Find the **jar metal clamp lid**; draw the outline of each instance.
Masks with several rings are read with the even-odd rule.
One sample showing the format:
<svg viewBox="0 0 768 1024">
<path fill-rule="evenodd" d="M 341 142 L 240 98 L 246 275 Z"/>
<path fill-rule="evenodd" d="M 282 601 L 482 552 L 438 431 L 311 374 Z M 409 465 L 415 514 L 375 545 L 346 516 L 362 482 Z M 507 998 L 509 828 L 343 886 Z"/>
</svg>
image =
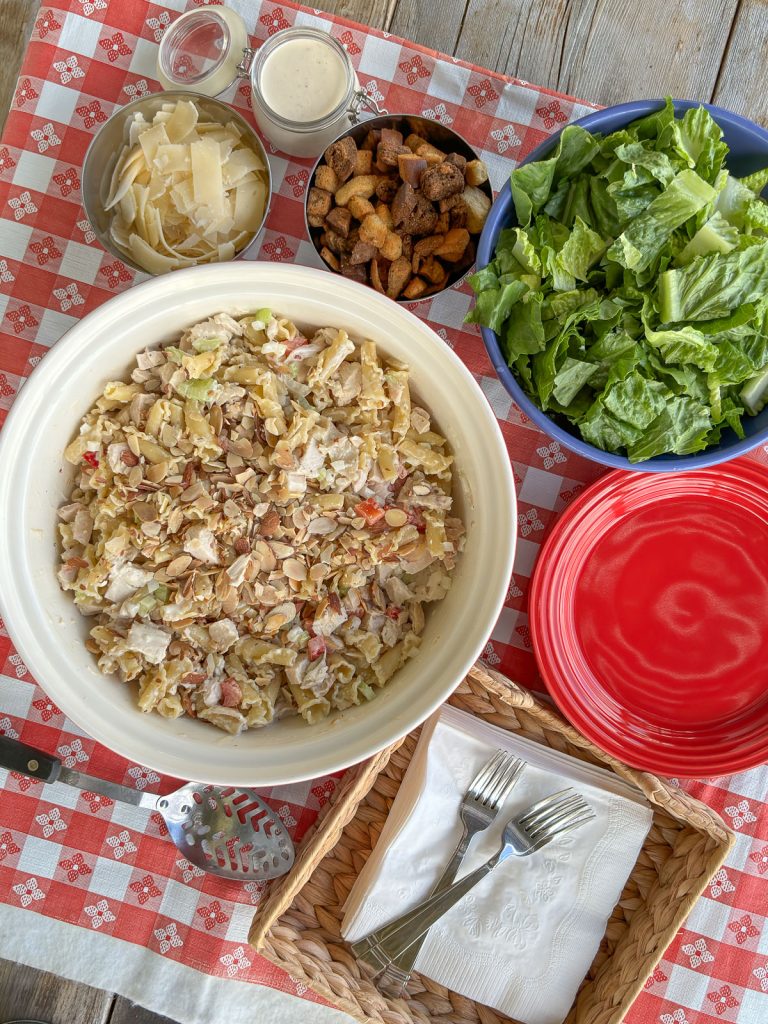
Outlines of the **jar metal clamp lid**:
<svg viewBox="0 0 768 1024">
<path fill-rule="evenodd" d="M 250 78 L 254 89 L 254 62 L 257 51 L 249 45 L 248 34 L 244 20 L 237 12 L 225 6 L 217 5 L 188 11 L 171 23 L 165 31 L 161 40 L 157 60 L 158 79 L 166 90 L 187 91 L 214 97 L 219 95 L 237 80 Z M 365 109 L 374 114 L 387 114 L 387 110 L 380 107 L 361 87 L 352 92 L 347 110 L 353 124 L 359 120 L 361 111 Z M 274 41 L 282 32 L 272 37 Z"/>
</svg>

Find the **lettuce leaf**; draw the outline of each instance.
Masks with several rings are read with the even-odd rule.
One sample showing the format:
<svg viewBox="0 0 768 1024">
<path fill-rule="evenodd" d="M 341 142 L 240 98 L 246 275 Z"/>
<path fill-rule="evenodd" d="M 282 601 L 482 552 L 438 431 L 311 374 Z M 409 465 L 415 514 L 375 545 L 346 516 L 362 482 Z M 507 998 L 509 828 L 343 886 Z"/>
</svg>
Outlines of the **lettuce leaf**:
<svg viewBox="0 0 768 1024">
<path fill-rule="evenodd" d="M 768 406 L 768 203 L 759 196 L 768 184 L 768 167 L 739 180 L 727 171 L 728 150 L 719 127 L 705 107 L 691 108 L 679 119 L 669 98 L 662 108 L 608 136 L 593 136 L 578 126 L 567 126 L 549 158 L 521 166 L 511 174 L 511 190 L 518 224 L 501 231 L 492 262 L 468 279 L 477 299 L 467 319 L 494 329 L 511 368 L 527 394 L 546 412 L 567 422 L 589 442 L 605 450 L 625 453 L 634 463 L 665 453 L 687 454 L 717 443 L 726 429 L 743 435 L 742 418 Z"/>
</svg>

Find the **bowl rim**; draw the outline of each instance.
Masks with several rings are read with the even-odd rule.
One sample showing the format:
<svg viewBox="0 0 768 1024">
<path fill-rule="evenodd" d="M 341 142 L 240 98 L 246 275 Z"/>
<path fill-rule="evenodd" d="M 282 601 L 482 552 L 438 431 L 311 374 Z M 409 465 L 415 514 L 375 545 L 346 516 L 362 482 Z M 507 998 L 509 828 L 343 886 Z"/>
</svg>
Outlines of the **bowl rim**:
<svg viewBox="0 0 768 1024">
<path fill-rule="evenodd" d="M 266 786 L 290 784 L 342 770 L 374 755 L 420 724 L 449 697 L 481 652 L 504 606 L 516 548 L 516 532 L 510 527 L 510 542 L 496 546 L 494 560 L 499 573 L 486 588 L 488 599 L 483 629 L 454 661 L 450 679 L 413 713 L 409 708 L 398 716 L 372 716 L 368 729 L 358 729 L 347 745 L 337 750 L 328 739 L 323 762 L 309 767 L 295 759 L 284 769 L 249 764 L 247 747 L 238 755 L 237 776 L 223 768 L 198 767 L 187 757 L 159 749 L 149 757 L 148 739 L 137 757 L 142 740 L 123 733 L 125 715 L 116 713 L 113 722 L 89 715 L 72 686 L 71 677 L 55 669 L 56 655 L 49 643 L 39 643 L 39 614 L 31 615 L 25 604 L 39 606 L 33 582 L 25 582 L 21 590 L 9 573 L 0 578 L 0 605 L 9 635 L 34 678 L 72 722 L 115 753 L 172 776 L 225 785 Z M 179 282 L 187 287 L 204 275 L 215 285 L 217 276 L 224 284 L 234 268 L 226 264 L 213 264 L 152 278 L 104 302 L 70 329 L 32 374 L 12 406 L 0 436 L 0 462 L 7 470 L 0 477 L 0 561 L 9 566 L 22 560 L 31 540 L 19 540 L 19 531 L 28 529 L 12 516 L 20 507 L 11 467 L 24 457 L 19 445 L 25 439 L 30 415 L 34 414 L 69 365 L 70 351 L 105 318 L 108 324 L 122 318 L 129 320 L 154 294 L 161 297 L 183 295 Z M 408 321 L 422 336 L 429 332 L 445 359 L 478 397 L 472 409 L 475 423 L 482 422 L 482 440 L 495 449 L 494 499 L 506 523 L 516 522 L 517 499 L 511 463 L 498 421 L 469 369 L 426 323 L 402 306 L 397 318 Z M 248 286 L 258 286 L 260 275 L 272 272 L 279 278 L 303 279 L 327 299 L 328 279 L 321 270 L 300 266 L 246 260 L 237 266 L 237 274 L 248 278 Z M 338 308 L 347 296 L 361 307 L 375 306 L 388 330 L 393 330 L 391 301 L 362 285 L 343 279 L 332 300 Z M 233 305 L 232 299 L 222 298 L 222 303 Z M 132 701 L 131 712 L 140 715 Z"/>
<path fill-rule="evenodd" d="M 263 160 L 267 176 L 267 192 L 264 210 L 259 226 L 243 246 L 235 252 L 233 259 L 241 259 L 255 243 L 264 229 L 270 211 L 273 194 L 273 181 L 272 170 L 264 144 L 254 126 L 249 123 L 243 114 L 217 96 L 209 96 L 203 93 L 180 90 L 160 90 L 137 98 L 117 107 L 91 138 L 83 158 L 81 178 L 83 183 L 82 202 L 86 217 L 96 235 L 99 242 L 109 253 L 135 271 L 151 277 L 159 277 L 165 274 L 156 274 L 137 264 L 128 254 L 117 248 L 108 233 L 102 232 L 92 214 L 100 204 L 99 196 L 91 194 L 85 186 L 90 163 L 93 159 L 99 137 L 113 123 L 129 114 L 143 109 L 144 105 L 151 102 L 178 100 L 186 99 L 196 104 L 202 102 L 219 108 L 248 134 L 249 140 Z M 106 173 L 103 168 L 98 179 L 100 183 L 105 179 Z M 196 263 L 195 267 L 208 264 Z M 111 161 L 107 166 L 112 167 Z"/>
<path fill-rule="evenodd" d="M 558 424 L 526 394 L 504 358 L 498 335 L 488 327 L 481 326 L 480 331 L 484 345 L 499 380 L 522 411 L 548 436 L 579 456 L 610 468 L 649 473 L 681 472 L 716 465 L 745 454 L 761 444 L 766 439 L 758 434 L 739 439 L 725 449 L 717 446 L 689 455 L 662 454 L 640 463 L 633 463 L 625 456 L 603 451 Z M 614 115 L 626 115 L 628 121 L 653 113 L 664 106 L 665 98 L 632 101 L 602 108 L 569 123 L 534 148 L 517 166 L 523 165 L 543 158 L 556 146 L 565 127 L 577 125 L 588 130 L 596 130 L 604 117 Z M 768 130 L 743 116 L 713 104 L 690 100 L 672 99 L 676 113 L 701 106 L 707 109 L 716 120 L 720 117 L 748 131 L 768 148 Z M 497 234 L 495 220 L 491 231 L 489 226 L 493 212 L 493 208 L 478 244 L 476 264 L 478 270 L 487 266 L 493 256 L 491 236 Z M 514 217 L 510 184 L 508 179 L 493 203 L 506 227 L 510 224 L 509 213 Z"/>
<path fill-rule="evenodd" d="M 449 125 L 445 125 L 423 115 L 396 111 L 392 113 L 381 113 L 351 125 L 336 136 L 329 146 L 365 128 L 369 130 L 375 129 L 378 123 L 396 120 L 418 121 L 446 132 L 454 136 L 472 154 L 474 159 L 484 162 L 481 154 L 464 136 Z M 318 156 L 311 168 L 304 196 L 303 207 L 305 232 L 321 265 L 322 269 L 339 277 L 344 276 L 328 265 L 320 254 L 320 248 L 313 233 L 317 230 L 310 225 L 308 219 L 308 206 L 310 190 L 313 186 L 318 169 L 325 158 L 325 149 Z M 473 270 L 477 263 L 481 235 L 477 237 L 477 249 L 474 262 L 454 281 L 446 284 L 439 290 L 429 295 L 411 299 L 401 298 L 389 299 L 404 307 L 429 302 L 450 290 L 461 285 Z M 492 204 L 496 197 L 490 179 L 478 186 L 490 199 Z M 371 284 L 362 286 L 376 291 Z"/>
</svg>

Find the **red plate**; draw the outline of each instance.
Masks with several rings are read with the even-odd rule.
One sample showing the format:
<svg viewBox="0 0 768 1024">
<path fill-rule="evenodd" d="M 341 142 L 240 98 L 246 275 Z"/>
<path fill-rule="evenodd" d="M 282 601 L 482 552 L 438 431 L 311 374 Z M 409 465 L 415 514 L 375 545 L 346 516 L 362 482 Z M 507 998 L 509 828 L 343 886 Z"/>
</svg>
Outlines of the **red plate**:
<svg viewBox="0 0 768 1024">
<path fill-rule="evenodd" d="M 636 768 L 667 775 L 702 778 L 738 772 L 768 760 L 768 473 L 752 462 L 738 461 L 690 473 L 666 474 L 611 472 L 589 487 L 559 520 L 539 556 L 530 594 L 532 634 L 537 661 L 551 695 L 569 720 L 599 747 Z"/>
</svg>

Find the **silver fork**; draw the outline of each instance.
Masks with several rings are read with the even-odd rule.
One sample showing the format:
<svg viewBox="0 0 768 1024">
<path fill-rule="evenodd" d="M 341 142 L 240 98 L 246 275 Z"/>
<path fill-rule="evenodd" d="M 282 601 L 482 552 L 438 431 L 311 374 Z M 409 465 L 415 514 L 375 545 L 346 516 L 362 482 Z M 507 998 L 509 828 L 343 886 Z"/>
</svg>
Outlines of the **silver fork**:
<svg viewBox="0 0 768 1024">
<path fill-rule="evenodd" d="M 486 829 L 495 819 L 525 765 L 523 761 L 509 753 L 499 750 L 484 766 L 470 784 L 460 806 L 460 817 L 463 828 L 462 836 L 446 868 L 429 895 L 435 895 L 447 889 L 454 880 L 470 842 L 477 833 Z M 386 965 L 385 972 L 376 982 L 381 990 L 396 997 L 406 985 L 422 943 L 423 939 L 401 954 L 395 962 Z M 381 930 L 370 933 L 353 945 L 353 950 L 359 959 L 366 960 L 366 950 L 377 946 L 381 934 Z"/>
<path fill-rule="evenodd" d="M 362 950 L 362 956 L 357 952 L 358 942 L 351 945 L 352 952 L 379 972 L 420 939 L 439 918 L 458 902 L 487 874 L 498 864 L 512 856 L 522 857 L 531 855 L 556 838 L 574 830 L 594 818 L 594 813 L 584 799 L 571 789 L 565 789 L 536 803 L 508 822 L 504 830 L 501 847 L 489 860 L 447 889 L 432 896 L 378 932 L 379 942 Z"/>
</svg>

